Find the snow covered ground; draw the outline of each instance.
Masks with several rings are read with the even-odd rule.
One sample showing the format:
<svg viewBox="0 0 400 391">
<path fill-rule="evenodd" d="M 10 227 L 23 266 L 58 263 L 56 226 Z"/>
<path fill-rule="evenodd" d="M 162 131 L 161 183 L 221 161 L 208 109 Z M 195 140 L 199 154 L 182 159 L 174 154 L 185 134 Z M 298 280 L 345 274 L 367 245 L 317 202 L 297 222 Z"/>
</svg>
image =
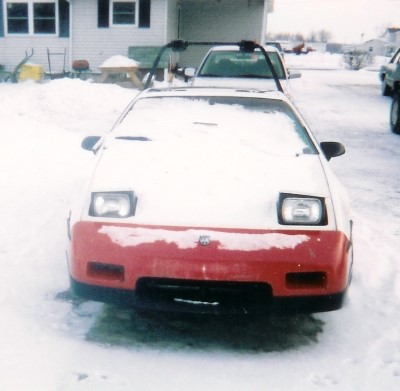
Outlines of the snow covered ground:
<svg viewBox="0 0 400 391">
<path fill-rule="evenodd" d="M 388 121 L 390 99 L 381 96 L 377 72 L 364 70 L 356 72 L 338 66 L 333 70 L 302 70 L 303 78 L 292 80 L 293 95 L 300 110 L 321 141 L 334 140 L 343 142 L 348 150 L 345 156 L 331 160 L 331 165 L 349 191 L 355 220 L 355 271 L 347 305 L 337 312 L 291 317 L 273 317 L 267 320 L 184 317 L 156 315 L 144 317 L 132 312 L 96 303 L 72 301 L 68 293 L 68 274 L 65 256 L 66 236 L 66 219 L 75 178 L 93 156 L 79 147 L 84 135 L 102 134 L 109 129 L 123 108 L 138 91 L 115 86 L 67 79 L 41 83 L 0 84 L 0 131 L 2 146 L 0 157 L 1 206 L 0 243 L 0 302 L 2 313 L 0 328 L 0 390 L 7 390 L 206 390 L 289 390 L 392 391 L 400 389 L 400 172 L 400 137 L 390 133 Z"/>
<path fill-rule="evenodd" d="M 340 69 L 344 68 L 345 64 L 343 60 L 343 56 L 339 54 L 331 53 L 311 52 L 306 55 L 296 55 L 292 53 L 288 54 L 285 54 L 285 61 L 289 68 L 304 69 L 327 70 Z M 369 70 L 379 70 L 382 63 L 388 62 L 390 58 L 382 56 L 375 56 L 368 65 L 367 68 Z"/>
</svg>

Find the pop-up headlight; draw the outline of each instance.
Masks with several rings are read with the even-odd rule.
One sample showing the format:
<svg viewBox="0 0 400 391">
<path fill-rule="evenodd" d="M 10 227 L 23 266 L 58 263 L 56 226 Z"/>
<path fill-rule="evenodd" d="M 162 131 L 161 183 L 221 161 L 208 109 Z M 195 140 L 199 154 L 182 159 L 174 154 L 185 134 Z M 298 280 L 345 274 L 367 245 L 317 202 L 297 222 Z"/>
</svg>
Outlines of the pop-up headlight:
<svg viewBox="0 0 400 391">
<path fill-rule="evenodd" d="M 92 194 L 91 204 L 90 208 L 89 215 L 97 217 L 124 218 L 135 215 L 136 202 L 136 198 L 133 192 L 97 192 Z"/>
<path fill-rule="evenodd" d="M 325 203 L 323 198 L 304 196 L 285 194 L 281 194 L 278 213 L 279 217 L 279 223 L 287 225 L 326 225 Z"/>
</svg>

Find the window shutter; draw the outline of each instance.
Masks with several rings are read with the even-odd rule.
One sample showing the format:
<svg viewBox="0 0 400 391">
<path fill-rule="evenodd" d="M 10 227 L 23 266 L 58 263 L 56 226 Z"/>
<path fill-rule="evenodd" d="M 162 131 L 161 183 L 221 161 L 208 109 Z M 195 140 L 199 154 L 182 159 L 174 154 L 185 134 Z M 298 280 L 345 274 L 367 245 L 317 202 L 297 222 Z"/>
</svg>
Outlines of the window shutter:
<svg viewBox="0 0 400 391">
<path fill-rule="evenodd" d="M 149 28 L 150 26 L 150 18 L 151 4 L 151 0 L 139 0 L 139 27 L 142 28 Z"/>
<path fill-rule="evenodd" d="M 59 0 L 59 35 L 61 37 L 69 37 L 70 33 L 69 28 L 70 30 L 70 13 L 69 2 L 66 0 Z"/>
<path fill-rule="evenodd" d="M 0 37 L 3 37 L 4 35 L 4 29 L 3 12 L 3 2 L 4 1 L 0 0 Z"/>
<path fill-rule="evenodd" d="M 109 26 L 109 0 L 98 0 L 98 27 L 101 28 L 108 28 Z"/>
</svg>

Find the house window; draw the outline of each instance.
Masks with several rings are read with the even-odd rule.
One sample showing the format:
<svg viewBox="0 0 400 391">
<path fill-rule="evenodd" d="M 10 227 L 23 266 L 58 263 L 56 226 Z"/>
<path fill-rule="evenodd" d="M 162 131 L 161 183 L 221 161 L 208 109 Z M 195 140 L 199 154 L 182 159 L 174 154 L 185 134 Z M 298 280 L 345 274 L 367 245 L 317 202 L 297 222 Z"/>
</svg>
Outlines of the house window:
<svg viewBox="0 0 400 391">
<path fill-rule="evenodd" d="M 55 34 L 56 32 L 55 4 L 56 3 L 33 3 L 33 18 L 34 34 Z"/>
<path fill-rule="evenodd" d="M 22 0 L 15 0 L 13 1 L 6 1 L 6 19 L 7 27 L 6 31 L 10 34 L 56 34 L 56 1 L 30 0 L 20 1 Z"/>
<path fill-rule="evenodd" d="M 136 2 L 132 1 L 112 1 L 112 25 L 135 25 L 136 7 Z"/>
<path fill-rule="evenodd" d="M 11 3 L 7 3 L 7 19 L 8 33 L 14 33 L 18 34 L 19 33 L 23 34 L 29 33 L 29 26 L 28 7 L 28 3 L 17 3 L 13 2 Z"/>
<path fill-rule="evenodd" d="M 132 26 L 137 26 L 140 28 L 150 28 L 151 4 L 151 0 L 125 0 L 121 1 L 115 0 L 97 0 L 97 6 L 98 28 L 108 28 L 111 26 L 121 26 L 125 25 Z"/>
</svg>

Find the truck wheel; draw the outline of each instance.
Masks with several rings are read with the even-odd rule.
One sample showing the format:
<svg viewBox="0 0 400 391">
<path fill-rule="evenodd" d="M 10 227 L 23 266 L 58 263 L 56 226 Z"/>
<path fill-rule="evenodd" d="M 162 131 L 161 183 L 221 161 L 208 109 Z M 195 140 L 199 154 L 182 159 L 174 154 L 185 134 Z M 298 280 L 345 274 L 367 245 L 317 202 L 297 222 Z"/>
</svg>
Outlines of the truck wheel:
<svg viewBox="0 0 400 391">
<path fill-rule="evenodd" d="M 391 89 L 386 83 L 385 79 L 383 79 L 382 82 L 381 87 L 381 91 L 383 96 L 390 96 L 392 95 L 392 91 Z"/>
<path fill-rule="evenodd" d="M 391 129 L 393 133 L 400 134 L 400 92 L 396 92 L 393 96 L 391 107 L 390 116 L 390 123 Z"/>
</svg>

